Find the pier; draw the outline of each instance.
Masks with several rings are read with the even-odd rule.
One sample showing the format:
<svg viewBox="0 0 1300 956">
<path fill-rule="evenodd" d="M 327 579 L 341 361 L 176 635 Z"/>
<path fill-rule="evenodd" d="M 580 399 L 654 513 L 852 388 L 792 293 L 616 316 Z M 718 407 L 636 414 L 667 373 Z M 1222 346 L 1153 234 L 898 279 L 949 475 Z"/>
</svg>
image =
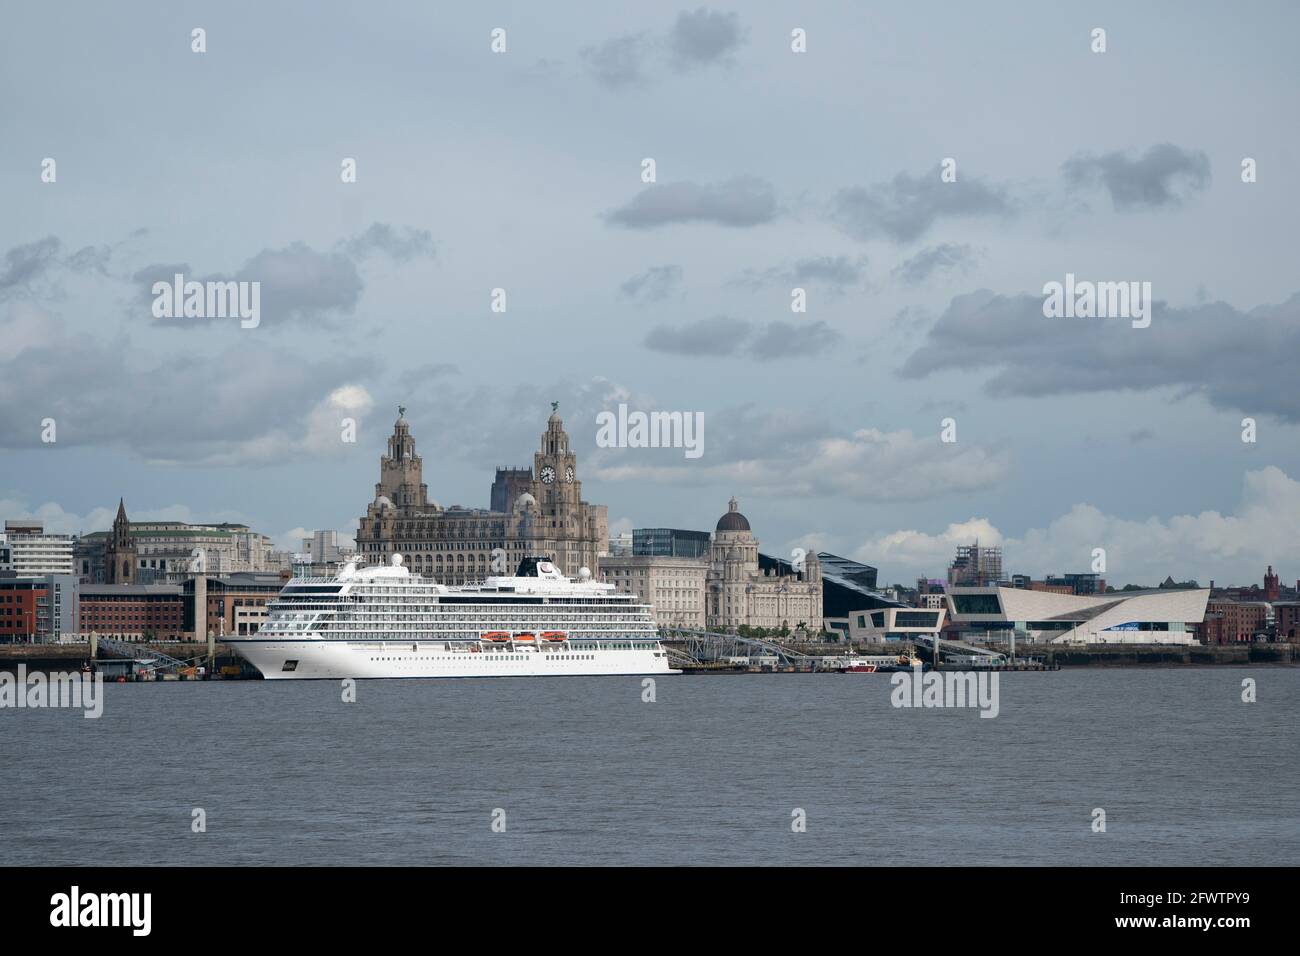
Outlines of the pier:
<svg viewBox="0 0 1300 956">
<path fill-rule="evenodd" d="M 89 665 L 109 680 L 128 681 L 226 679 L 260 679 L 260 675 L 224 645 L 216 644 L 211 655 L 207 642 L 124 642 L 98 637 L 92 642 L 0 645 L 0 669 L 11 670 L 24 663 L 28 671 L 55 672 L 78 671 Z"/>
</svg>

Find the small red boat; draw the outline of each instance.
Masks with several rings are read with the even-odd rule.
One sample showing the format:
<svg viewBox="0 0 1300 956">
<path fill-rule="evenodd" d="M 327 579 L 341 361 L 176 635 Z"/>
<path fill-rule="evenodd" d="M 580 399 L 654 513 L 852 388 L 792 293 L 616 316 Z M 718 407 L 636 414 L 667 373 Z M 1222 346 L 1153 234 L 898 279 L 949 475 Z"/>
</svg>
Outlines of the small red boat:
<svg viewBox="0 0 1300 956">
<path fill-rule="evenodd" d="M 482 640 L 493 642 L 504 642 L 509 640 L 510 636 L 509 632 L 501 631 L 494 631 L 490 632 L 486 632 L 482 634 Z"/>
<path fill-rule="evenodd" d="M 877 665 L 873 663 L 852 663 L 842 668 L 843 673 L 873 673 L 877 671 Z"/>
<path fill-rule="evenodd" d="M 561 642 L 567 640 L 567 635 L 561 631 L 547 631 L 542 633 L 542 639 L 549 642 Z"/>
<path fill-rule="evenodd" d="M 516 634 L 514 638 L 515 642 L 530 642 L 535 641 L 535 635 L 530 632 L 522 632 Z"/>
</svg>

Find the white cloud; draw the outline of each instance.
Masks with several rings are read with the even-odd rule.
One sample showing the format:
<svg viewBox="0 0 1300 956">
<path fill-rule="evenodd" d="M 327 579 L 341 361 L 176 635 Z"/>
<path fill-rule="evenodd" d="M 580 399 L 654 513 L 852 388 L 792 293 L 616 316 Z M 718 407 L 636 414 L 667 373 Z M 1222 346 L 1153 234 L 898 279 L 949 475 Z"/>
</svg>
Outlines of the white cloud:
<svg viewBox="0 0 1300 956">
<path fill-rule="evenodd" d="M 589 468 L 599 480 L 675 482 L 686 484 L 720 483 L 759 494 L 789 496 L 844 496 L 859 500 L 912 500 L 988 487 L 1005 477 L 1009 469 L 1008 455 L 969 444 L 944 444 L 934 437 L 919 437 L 907 430 L 888 432 L 869 427 L 844 436 L 826 435 L 808 441 L 760 442 L 771 454 L 756 452 L 751 444 L 749 454 L 736 454 L 740 449 L 723 447 L 721 457 L 727 460 L 713 461 L 707 442 L 702 459 L 683 460 L 680 451 L 649 449 L 600 449 Z M 756 433 L 773 434 L 769 428 Z"/>
</svg>

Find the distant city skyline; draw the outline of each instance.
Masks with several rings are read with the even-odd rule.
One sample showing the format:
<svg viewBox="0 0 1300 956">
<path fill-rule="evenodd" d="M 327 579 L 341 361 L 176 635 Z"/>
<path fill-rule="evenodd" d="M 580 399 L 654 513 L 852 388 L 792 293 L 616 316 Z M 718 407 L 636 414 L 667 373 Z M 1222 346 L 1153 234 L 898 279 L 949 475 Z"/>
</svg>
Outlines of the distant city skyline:
<svg viewBox="0 0 1300 956">
<path fill-rule="evenodd" d="M 559 401 L 591 502 L 608 506 L 610 534 L 642 526 L 709 530 L 730 497 L 739 497 L 765 554 L 823 550 L 878 566 L 882 583 L 942 576 L 958 545 L 1001 545 L 1008 575 L 1088 571 L 1095 547 L 1107 550 L 1107 582 L 1254 581 L 1266 565 L 1300 578 L 1300 401 L 1291 385 L 1300 344 L 1300 294 L 1291 251 L 1300 190 L 1286 165 L 1300 146 L 1293 114 L 1295 7 L 1281 2 L 1232 7 L 1096 3 L 1085 12 L 1034 6 L 875 9 L 845 1 L 799 11 L 775 7 L 391 9 L 382 16 L 346 4 L 248 9 L 20 6 L 8 12 L 0 62 L 14 89 L 41 88 L 4 104 L 0 196 L 0 518 L 37 518 L 56 533 L 107 531 L 122 495 L 133 519 L 243 522 L 292 551 L 316 529 L 355 536 L 396 406 L 405 404 L 436 500 L 486 508 L 493 467 L 526 464 L 552 401 Z M 149 289 L 179 273 L 199 281 L 260 281 L 260 320 L 156 318 Z M 1066 279 L 1152 283 L 1152 324 L 1044 316 L 1042 289 Z M 620 408 L 701 414 L 707 438 L 697 459 L 674 449 L 599 446 L 597 416 Z M 207 29 L 207 53 L 190 51 L 193 27 Z M 508 30 L 508 52 L 489 49 L 495 27 Z M 1091 30 L 1107 29 L 1107 52 L 1091 52 Z M 807 53 L 791 51 L 792 29 L 806 30 Z M 343 418 L 356 421 L 356 442 L 339 440 Z M 794 288 L 805 290 L 807 312 L 790 311 Z"/>
</svg>

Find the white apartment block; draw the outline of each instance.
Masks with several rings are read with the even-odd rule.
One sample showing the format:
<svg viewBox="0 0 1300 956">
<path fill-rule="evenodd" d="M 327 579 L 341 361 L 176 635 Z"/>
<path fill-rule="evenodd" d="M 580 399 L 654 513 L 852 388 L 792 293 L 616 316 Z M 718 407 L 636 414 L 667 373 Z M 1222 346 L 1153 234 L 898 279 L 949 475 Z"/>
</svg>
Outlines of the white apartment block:
<svg viewBox="0 0 1300 956">
<path fill-rule="evenodd" d="M 74 538 L 69 535 L 45 534 L 41 524 L 6 522 L 5 532 L 0 533 L 0 571 L 7 571 L 24 578 L 37 577 L 48 575 L 70 575 L 74 573 Z"/>
</svg>

